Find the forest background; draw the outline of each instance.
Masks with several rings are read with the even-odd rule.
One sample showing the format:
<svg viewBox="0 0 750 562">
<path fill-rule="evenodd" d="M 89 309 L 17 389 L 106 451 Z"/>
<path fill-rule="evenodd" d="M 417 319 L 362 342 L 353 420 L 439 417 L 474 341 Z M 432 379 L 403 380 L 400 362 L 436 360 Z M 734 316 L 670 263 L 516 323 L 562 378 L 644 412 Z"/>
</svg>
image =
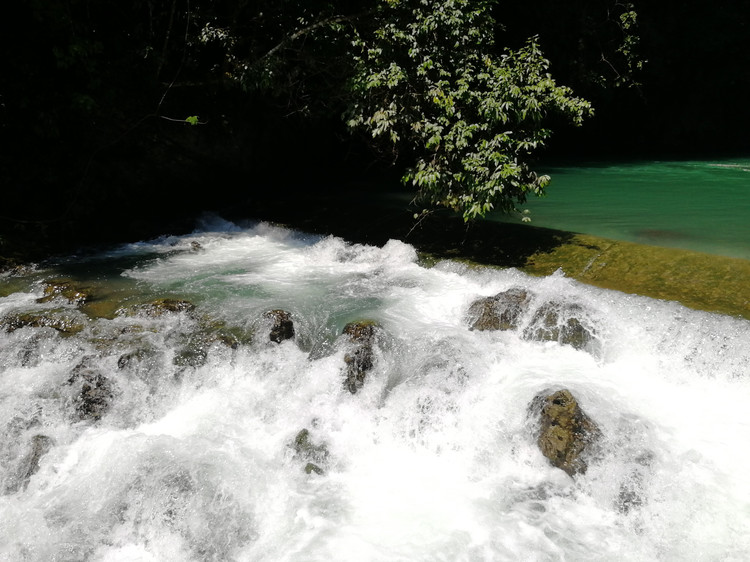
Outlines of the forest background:
<svg viewBox="0 0 750 562">
<path fill-rule="evenodd" d="M 627 3 L 610 0 L 558 2 L 543 0 L 508 5 L 491 1 L 421 0 L 208 2 L 199 0 L 143 1 L 30 0 L 16 6 L 16 15 L 5 20 L 0 47 L 5 68 L 0 86 L 0 245 L 0 255 L 41 244 L 46 248 L 133 239 L 185 228 L 197 211 L 238 206 L 249 209 L 272 197 L 293 205 L 301 193 L 398 185 L 401 178 L 431 206 L 449 206 L 471 220 L 491 209 L 508 210 L 543 188 L 546 180 L 533 172 L 538 157 L 574 160 L 695 157 L 747 154 L 750 88 L 750 14 L 746 0 Z M 509 80 L 520 87 L 499 95 L 496 85 Z M 486 134 L 477 129 L 491 113 L 494 125 Z M 487 173 L 486 158 L 492 159 L 498 174 Z M 424 133 L 439 125 L 442 136 Z M 509 111 L 504 101 L 515 95 Z M 481 141 L 486 151 L 473 150 Z"/>
</svg>

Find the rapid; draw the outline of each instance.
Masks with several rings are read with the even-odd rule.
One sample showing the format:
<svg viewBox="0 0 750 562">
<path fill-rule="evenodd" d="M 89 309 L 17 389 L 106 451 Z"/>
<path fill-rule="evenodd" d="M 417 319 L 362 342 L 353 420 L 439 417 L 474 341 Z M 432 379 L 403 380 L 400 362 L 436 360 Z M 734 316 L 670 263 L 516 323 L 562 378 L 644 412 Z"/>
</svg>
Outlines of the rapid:
<svg viewBox="0 0 750 562">
<path fill-rule="evenodd" d="M 95 254 L 70 256 L 0 280 L 0 445 L 0 559 L 12 561 L 655 561 L 740 561 L 750 559 L 750 419 L 744 409 L 750 401 L 750 321 L 687 309 L 678 304 L 589 287 L 559 274 L 537 279 L 514 269 L 483 268 L 452 261 L 430 262 L 407 244 L 393 240 L 379 248 L 259 223 L 235 224 L 213 216 L 191 234 L 128 244 Z M 537 394 L 548 390 L 569 389 L 602 432 L 600 447 L 585 473 L 571 476 L 550 464 L 538 449 L 529 405 Z M 466 317 L 472 301 L 520 286 L 533 296 L 518 328 L 504 331 L 472 331 Z M 594 335 L 582 348 L 529 337 L 527 328 L 541 305 L 573 303 Z M 380 329 L 364 384 L 355 394 L 343 386 L 350 344 L 341 332 L 350 321 L 372 320 Z M 85 305 L 60 298 L 44 299 L 45 281 L 61 276 L 91 287 L 95 297 Z M 293 339 L 271 342 L 266 311 L 288 310 L 295 326 Z M 159 298 L 184 304 L 163 312 L 148 307 Z M 303 429 L 313 446 L 298 446 Z"/>
</svg>

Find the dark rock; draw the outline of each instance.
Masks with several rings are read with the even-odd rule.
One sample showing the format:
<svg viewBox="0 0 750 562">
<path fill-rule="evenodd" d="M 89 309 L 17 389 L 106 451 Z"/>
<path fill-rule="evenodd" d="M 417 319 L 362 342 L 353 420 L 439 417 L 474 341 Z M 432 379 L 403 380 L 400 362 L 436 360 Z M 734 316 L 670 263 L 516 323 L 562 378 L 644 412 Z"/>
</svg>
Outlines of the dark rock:
<svg viewBox="0 0 750 562">
<path fill-rule="evenodd" d="M 561 304 L 549 302 L 543 305 L 536 311 L 528 327 L 524 330 L 523 338 L 539 341 L 555 341 L 561 344 L 570 345 L 577 349 L 582 349 L 594 338 L 594 330 L 585 326 L 580 318 L 584 317 L 584 309 L 578 304 Z"/>
<path fill-rule="evenodd" d="M 75 285 L 73 281 L 68 279 L 56 279 L 44 281 L 44 287 L 43 296 L 36 301 L 42 303 L 48 302 L 57 298 L 61 298 L 72 304 L 79 306 L 84 304 L 92 299 L 91 290 L 87 288 L 83 288 Z"/>
<path fill-rule="evenodd" d="M 37 313 L 20 313 L 9 315 L 0 320 L 0 326 L 7 332 L 11 332 L 25 327 L 42 328 L 47 327 L 55 329 L 63 335 L 69 336 L 78 333 L 84 329 L 84 324 L 76 319 L 65 315 L 61 315 Z"/>
<path fill-rule="evenodd" d="M 585 473 L 587 469 L 586 457 L 601 437 L 601 433 L 597 426 L 580 408 L 577 401 L 569 391 L 564 389 L 550 394 L 542 393 L 534 398 L 530 406 L 530 413 L 538 418 L 539 428 L 537 443 L 543 455 L 549 459 L 553 466 L 560 468 L 572 476 Z"/>
<path fill-rule="evenodd" d="M 268 311 L 263 314 L 264 318 L 271 321 L 271 328 L 269 336 L 270 340 L 276 343 L 280 343 L 283 341 L 294 338 L 295 332 L 290 312 L 278 309 Z"/>
<path fill-rule="evenodd" d="M 354 346 L 353 350 L 345 354 L 346 372 L 344 386 L 353 394 L 363 387 L 367 372 L 374 367 L 374 345 L 377 332 L 379 328 L 377 324 L 371 321 L 350 322 L 345 327 L 342 333 L 349 336 L 349 342 Z"/>
<path fill-rule="evenodd" d="M 308 461 L 305 467 L 305 472 L 309 474 L 313 472 L 317 474 L 322 474 L 325 472 L 321 466 L 326 464 L 329 454 L 325 445 L 312 443 L 309 430 L 303 428 L 296 436 L 293 442 L 292 446 L 295 452 L 295 456 L 303 460 Z"/>
<path fill-rule="evenodd" d="M 77 419 L 97 421 L 109 410 L 113 395 L 110 381 L 98 371 L 87 367 L 85 361 L 74 369 L 68 383 L 72 385 L 80 384 L 80 390 L 76 395 L 74 401 Z"/>
<path fill-rule="evenodd" d="M 491 297 L 482 298 L 473 302 L 468 311 L 468 316 L 471 330 L 485 331 L 490 330 L 509 330 L 517 328 L 519 320 L 527 308 L 531 295 L 525 290 L 519 287 L 515 287 Z"/>
</svg>

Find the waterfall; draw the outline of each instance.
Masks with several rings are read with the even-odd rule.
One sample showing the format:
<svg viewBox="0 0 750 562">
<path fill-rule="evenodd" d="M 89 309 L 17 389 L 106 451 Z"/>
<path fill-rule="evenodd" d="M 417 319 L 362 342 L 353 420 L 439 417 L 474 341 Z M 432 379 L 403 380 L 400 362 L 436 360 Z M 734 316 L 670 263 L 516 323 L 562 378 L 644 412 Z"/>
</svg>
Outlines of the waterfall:
<svg viewBox="0 0 750 562">
<path fill-rule="evenodd" d="M 70 256 L 0 281 L 0 471 L 0 559 L 38 561 L 236 561 L 743 560 L 750 558 L 750 429 L 744 409 L 750 397 L 750 323 L 746 320 L 690 310 L 681 305 L 582 285 L 560 274 L 538 279 L 513 269 L 482 268 L 451 261 L 425 265 L 411 246 L 394 240 L 379 248 L 258 224 L 237 225 L 213 218 L 190 235 L 130 244 L 93 255 Z M 552 465 L 537 446 L 539 423 L 530 406 L 541 393 L 567 389 L 601 432 L 583 473 L 571 474 Z M 526 295 L 510 330 L 471 330 L 471 304 L 514 289 Z M 274 309 L 288 312 L 294 335 L 270 339 Z M 587 339 L 575 345 L 556 335 L 572 318 L 586 328 Z M 342 331 L 357 320 L 373 327 L 365 344 Z M 345 377 L 360 364 L 362 384 L 348 388 Z M 66 293 L 70 285 L 81 288 L 75 298 Z"/>
</svg>

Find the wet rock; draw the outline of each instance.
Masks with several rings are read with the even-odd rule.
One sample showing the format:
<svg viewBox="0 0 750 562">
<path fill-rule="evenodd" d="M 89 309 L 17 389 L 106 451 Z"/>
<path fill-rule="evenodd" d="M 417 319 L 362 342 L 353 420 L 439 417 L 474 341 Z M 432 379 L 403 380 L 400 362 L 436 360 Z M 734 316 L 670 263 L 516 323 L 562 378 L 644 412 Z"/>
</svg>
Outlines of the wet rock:
<svg viewBox="0 0 750 562">
<path fill-rule="evenodd" d="M 64 299 L 71 304 L 81 306 L 92 299 L 91 289 L 78 286 L 71 280 L 67 279 L 52 279 L 44 282 L 43 296 L 36 301 L 40 303 L 46 303 L 58 298 Z"/>
<path fill-rule="evenodd" d="M 202 327 L 196 332 L 188 335 L 183 339 L 184 343 L 178 347 L 174 357 L 173 363 L 178 366 L 187 367 L 199 367 L 206 363 L 210 349 L 216 346 L 236 349 L 243 343 L 247 343 L 252 339 L 249 334 L 238 329 L 234 330 L 216 325 L 207 325 Z"/>
<path fill-rule="evenodd" d="M 82 331 L 85 326 L 79 319 L 66 315 L 60 315 L 52 313 L 19 313 L 6 316 L 0 320 L 0 327 L 9 333 L 19 329 L 27 327 L 38 328 L 53 328 L 63 335 L 68 336 L 76 334 Z"/>
<path fill-rule="evenodd" d="M 530 406 L 530 413 L 537 418 L 539 425 L 537 443 L 543 455 L 549 459 L 552 465 L 563 470 L 569 475 L 584 474 L 588 468 L 586 460 L 601 437 L 601 432 L 593 421 L 583 412 L 574 396 L 568 390 L 564 389 L 550 394 L 542 393 L 534 398 Z"/>
<path fill-rule="evenodd" d="M 329 454 L 326 446 L 322 444 L 315 444 L 311 439 L 309 429 L 302 429 L 295 437 L 292 446 L 295 452 L 295 457 L 299 458 L 304 461 L 308 461 L 304 469 L 307 474 L 314 473 L 319 474 L 323 474 L 324 470 L 321 466 L 326 464 Z"/>
<path fill-rule="evenodd" d="M 283 341 L 294 338 L 295 332 L 291 314 L 285 310 L 276 309 L 268 311 L 263 314 L 263 318 L 271 322 L 271 327 L 269 337 L 270 340 L 276 343 L 280 343 Z"/>
<path fill-rule="evenodd" d="M 551 302 L 543 305 L 536 311 L 528 327 L 524 330 L 523 338 L 538 341 L 555 341 L 564 345 L 569 345 L 577 349 L 582 349 L 594 339 L 594 330 L 584 324 L 585 310 L 578 304 L 562 304 Z"/>
<path fill-rule="evenodd" d="M 113 395 L 110 380 L 95 369 L 87 367 L 85 361 L 74 369 L 67 384 L 81 386 L 74 399 L 74 405 L 77 418 L 83 421 L 87 420 L 98 421 L 109 409 Z"/>
<path fill-rule="evenodd" d="M 342 332 L 349 337 L 349 341 L 353 346 L 353 350 L 345 354 L 346 372 L 344 386 L 353 394 L 363 387 L 367 372 L 374 367 L 374 344 L 379 326 L 370 320 L 348 323 Z"/>
<path fill-rule="evenodd" d="M 133 316 L 142 315 L 154 318 L 162 316 L 166 314 L 187 313 L 192 312 L 195 308 L 194 304 L 186 300 L 166 298 L 162 298 L 153 301 L 149 303 L 137 305 L 126 308 L 122 308 L 118 309 L 116 314 L 120 316 Z"/>
<path fill-rule="evenodd" d="M 29 449 L 21 459 L 17 467 L 15 476 L 6 487 L 6 493 L 14 493 L 26 488 L 31 478 L 39 469 L 39 465 L 41 458 L 54 446 L 54 442 L 49 436 L 38 434 L 31 438 Z"/>
<path fill-rule="evenodd" d="M 468 317 L 471 330 L 483 331 L 494 330 L 509 330 L 517 328 L 520 319 L 526 310 L 531 297 L 530 293 L 519 287 L 515 287 L 491 297 L 482 298 L 473 302 L 468 311 Z"/>
</svg>

